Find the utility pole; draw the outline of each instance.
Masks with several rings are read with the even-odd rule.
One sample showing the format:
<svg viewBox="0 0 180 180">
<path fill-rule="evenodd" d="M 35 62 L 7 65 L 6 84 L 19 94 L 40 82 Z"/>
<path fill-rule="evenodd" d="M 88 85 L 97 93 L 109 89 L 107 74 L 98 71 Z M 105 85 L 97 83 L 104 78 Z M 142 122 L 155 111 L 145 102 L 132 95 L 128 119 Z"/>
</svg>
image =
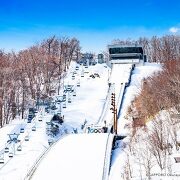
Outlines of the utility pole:
<svg viewBox="0 0 180 180">
<path fill-rule="evenodd" d="M 111 102 L 112 108 L 109 109 L 112 110 L 113 116 L 113 131 L 117 136 L 117 110 L 115 100 L 115 93 L 112 93 L 111 96 Z"/>
</svg>

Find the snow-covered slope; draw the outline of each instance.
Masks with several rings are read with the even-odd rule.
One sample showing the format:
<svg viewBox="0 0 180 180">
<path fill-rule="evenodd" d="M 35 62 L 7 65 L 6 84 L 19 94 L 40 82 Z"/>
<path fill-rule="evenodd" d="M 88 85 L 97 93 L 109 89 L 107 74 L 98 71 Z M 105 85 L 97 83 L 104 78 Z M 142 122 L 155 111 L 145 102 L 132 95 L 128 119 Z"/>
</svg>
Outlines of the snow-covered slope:
<svg viewBox="0 0 180 180">
<path fill-rule="evenodd" d="M 69 74 L 65 80 L 65 84 L 74 84 L 76 87 L 76 97 L 72 97 L 72 103 L 67 103 L 67 109 L 62 109 L 62 113 L 64 116 L 64 124 L 67 128 L 67 132 L 70 133 L 77 128 L 79 132 L 82 132 L 81 127 L 85 120 L 90 124 L 95 123 L 98 119 L 103 105 L 105 101 L 106 96 L 108 87 L 108 68 L 103 65 L 98 64 L 98 65 L 90 67 L 85 70 L 83 66 L 78 70 L 76 75 L 75 80 L 72 80 L 72 73 L 75 69 L 75 67 L 71 67 L 68 73 Z M 48 138 L 46 134 L 46 123 L 52 116 L 52 114 L 45 114 L 43 109 L 43 122 L 38 122 L 38 117 L 37 115 L 36 131 L 32 132 L 31 128 L 25 128 L 25 134 L 30 132 L 29 141 L 22 142 L 22 151 L 16 151 L 13 158 L 8 157 L 9 153 L 3 153 L 0 158 L 4 158 L 5 163 L 0 165 L 0 179 L 12 179 L 17 180 L 21 179 L 26 176 L 29 171 L 33 165 L 41 155 L 48 147 Z M 4 152 L 5 145 L 8 139 L 9 139 L 7 134 L 12 132 L 15 127 L 20 125 L 22 122 L 26 124 L 27 120 L 23 120 L 19 119 L 21 120 L 14 121 L 10 124 L 0 130 L 0 140 L 1 150 Z M 88 76 L 94 73 L 98 73 L 100 77 L 92 78 Z M 84 73 L 84 77 L 81 77 L 81 70 L 87 71 Z M 80 87 L 76 86 L 77 82 L 80 81 Z M 17 149 L 17 144 L 15 144 L 14 148 Z M 56 106 L 60 109 L 59 105 Z"/>
<path fill-rule="evenodd" d="M 76 135 L 70 135 L 60 140 L 58 144 L 51 149 L 53 153 L 49 153 L 44 160 L 46 165 L 40 165 L 40 168 L 34 178 L 43 177 L 42 171 L 48 172 L 48 166 L 55 173 L 54 167 L 58 173 L 53 178 L 62 177 L 68 177 L 72 179 L 74 173 L 76 178 L 92 179 L 96 180 L 96 177 L 102 176 L 102 159 L 97 159 L 97 154 L 99 158 L 103 157 L 99 154 L 104 154 L 104 148 L 107 137 L 99 135 L 98 134 L 96 142 L 94 135 L 83 135 L 80 134 Z M 103 64 L 97 64 L 99 65 L 88 67 L 90 68 L 82 70 L 90 72 L 88 73 L 84 73 L 84 77 L 81 77 L 81 67 L 73 81 L 72 78 L 72 72 L 74 67 L 71 68 L 69 72 L 68 78 L 65 79 L 65 84 L 76 84 L 80 80 L 80 87 L 76 87 L 77 96 L 72 98 L 72 103 L 67 103 L 67 108 L 62 110 L 65 117 L 64 121 L 67 127 L 77 128 L 81 134 L 81 126 L 85 120 L 90 124 L 96 123 L 101 113 L 106 97 L 108 90 L 108 68 Z M 29 142 L 25 142 L 22 147 L 22 152 L 14 156 L 11 161 L 13 163 L 7 163 L 5 166 L 0 164 L 0 179 L 10 180 L 13 176 L 13 180 L 23 179 L 26 175 L 26 174 L 40 155 L 47 147 L 47 138 L 45 130 L 44 126 L 37 128 L 37 131 L 32 133 Z M 128 106 L 133 98 L 138 92 L 141 84 L 141 80 L 156 71 L 160 69 L 160 65 L 147 63 L 143 66 L 136 67 L 133 73 L 131 83 L 125 94 L 120 118 L 118 122 L 118 130 L 120 134 L 125 132 L 124 130 L 124 126 L 126 122 L 124 118 Z M 110 178 L 112 180 L 121 179 L 120 169 L 123 164 L 123 153 L 117 152 L 113 159 Z M 14 125 L 10 124 L 0 130 L 1 148 L 8 139 L 6 134 L 9 133 L 13 129 Z M 88 76 L 94 73 L 98 73 L 100 77 L 92 78 Z M 42 124 L 43 122 L 45 124 L 48 118 L 45 113 Z M 57 163 L 61 162 L 61 165 L 55 167 L 57 157 L 59 157 Z M 82 165 L 88 162 L 91 162 L 85 167 Z M 94 173 L 91 172 L 92 166 L 93 166 Z M 91 148 L 91 145 L 98 148 Z M 69 132 L 71 132 L 72 128 L 69 128 Z M 117 80 L 113 79 L 118 82 L 119 76 Z M 77 175 L 77 168 L 79 173 Z M 70 167 L 72 170 L 69 172 Z M 51 178 L 53 177 L 51 173 Z"/>
<path fill-rule="evenodd" d="M 126 122 L 125 116 L 126 116 L 128 106 L 132 103 L 131 102 L 134 98 L 140 92 L 141 88 L 142 81 L 143 79 L 148 77 L 161 70 L 161 65 L 156 63 L 145 63 L 144 66 L 139 66 L 135 67 L 135 68 L 132 73 L 130 86 L 127 88 L 124 96 L 124 100 L 123 103 L 120 117 L 118 121 L 118 130 L 119 134 L 126 134 L 126 129 L 124 129 L 124 126 Z"/>
<path fill-rule="evenodd" d="M 34 175 L 32 177 L 33 180 L 46 179 L 54 179 L 58 178 L 64 180 L 73 180 L 71 179 L 78 180 L 102 180 L 104 164 L 104 160 L 106 151 L 106 146 L 108 139 L 109 134 L 95 134 L 83 134 L 69 135 L 65 137 L 55 145 L 40 164 Z M 111 138 L 111 145 L 112 143 L 112 134 L 110 134 Z"/>
<path fill-rule="evenodd" d="M 131 78 L 131 82 L 129 87 L 126 90 L 123 103 L 120 117 L 118 120 L 118 134 L 124 135 L 128 134 L 128 129 L 124 127 L 127 122 L 126 118 L 125 118 L 127 111 L 128 106 L 132 103 L 131 102 L 134 98 L 140 92 L 141 86 L 141 80 L 142 82 L 143 78 L 146 78 L 161 70 L 161 66 L 160 64 L 152 63 L 145 63 L 144 66 L 137 66 L 134 70 Z M 120 149 L 117 149 L 113 154 L 112 163 L 109 180 L 112 180 L 123 179 L 122 173 L 125 169 L 124 168 L 125 164 L 127 161 L 127 155 L 124 150 L 123 152 L 120 147 Z"/>
</svg>

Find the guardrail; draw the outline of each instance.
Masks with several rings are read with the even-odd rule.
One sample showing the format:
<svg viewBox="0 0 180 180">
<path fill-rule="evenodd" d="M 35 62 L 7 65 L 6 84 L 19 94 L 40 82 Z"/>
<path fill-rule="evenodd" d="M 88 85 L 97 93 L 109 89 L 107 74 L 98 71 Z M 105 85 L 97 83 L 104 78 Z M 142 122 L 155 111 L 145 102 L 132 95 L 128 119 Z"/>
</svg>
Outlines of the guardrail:
<svg viewBox="0 0 180 180">
<path fill-rule="evenodd" d="M 110 167 L 111 155 L 112 147 L 113 143 L 114 135 L 110 133 L 108 133 L 108 139 L 107 137 L 106 147 L 104 160 L 103 173 L 102 180 L 108 180 Z"/>
<path fill-rule="evenodd" d="M 107 95 L 105 101 L 105 102 L 102 109 L 101 114 L 97 123 L 98 124 L 102 122 L 103 122 L 105 116 L 107 112 L 109 104 L 111 101 L 111 94 L 112 88 L 111 85 L 108 89 Z"/>
<path fill-rule="evenodd" d="M 55 146 L 58 141 L 67 136 L 69 135 L 67 134 L 66 134 L 59 139 L 46 149 L 45 150 L 36 161 L 32 167 L 30 169 L 26 175 L 24 179 L 25 180 L 30 180 L 34 174 L 37 168 L 45 156 L 51 149 L 51 148 Z"/>
<path fill-rule="evenodd" d="M 108 138 L 107 140 L 105 153 L 104 162 L 103 173 L 102 180 L 108 180 L 110 167 L 111 155 L 112 148 L 113 144 L 114 135 L 110 133 L 108 134 Z M 118 117 L 119 119 L 121 109 L 122 107 L 122 105 L 124 97 L 125 90 L 127 86 L 127 84 L 128 86 L 131 80 L 132 71 L 133 69 L 132 70 L 133 65 L 130 70 L 129 75 L 127 81 L 128 82 L 125 82 L 121 83 L 121 86 L 119 94 L 116 105 L 118 112 Z M 104 111 L 101 115 L 105 114 L 106 111 L 107 111 L 107 107 L 106 106 L 108 105 L 104 106 L 106 107 Z M 111 95 L 110 91 L 108 95 Z M 106 103 L 107 105 L 110 102 Z M 101 118 L 103 118 L 102 116 Z"/>
<path fill-rule="evenodd" d="M 117 105 L 118 115 L 117 115 L 119 119 L 120 111 L 122 107 L 123 100 L 126 87 L 124 82 L 121 87 L 121 88 L 117 102 Z"/>
<path fill-rule="evenodd" d="M 131 81 L 132 72 L 134 68 L 132 64 L 129 74 L 129 76 L 127 82 L 123 83 L 122 88 L 121 86 L 121 90 L 119 94 L 117 108 L 118 112 L 118 116 L 117 114 L 118 118 L 120 117 L 120 112 L 122 107 L 125 91 L 126 89 L 129 85 Z"/>
</svg>

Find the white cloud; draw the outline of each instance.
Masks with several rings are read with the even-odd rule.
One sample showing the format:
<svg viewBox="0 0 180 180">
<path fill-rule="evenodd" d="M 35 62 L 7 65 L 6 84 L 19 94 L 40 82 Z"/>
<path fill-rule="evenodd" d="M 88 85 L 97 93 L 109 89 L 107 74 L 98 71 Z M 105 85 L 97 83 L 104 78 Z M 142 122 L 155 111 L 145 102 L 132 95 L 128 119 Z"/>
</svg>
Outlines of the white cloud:
<svg viewBox="0 0 180 180">
<path fill-rule="evenodd" d="M 176 32 L 180 31 L 180 28 L 174 27 L 172 27 L 168 30 L 173 33 L 178 33 Z"/>
</svg>

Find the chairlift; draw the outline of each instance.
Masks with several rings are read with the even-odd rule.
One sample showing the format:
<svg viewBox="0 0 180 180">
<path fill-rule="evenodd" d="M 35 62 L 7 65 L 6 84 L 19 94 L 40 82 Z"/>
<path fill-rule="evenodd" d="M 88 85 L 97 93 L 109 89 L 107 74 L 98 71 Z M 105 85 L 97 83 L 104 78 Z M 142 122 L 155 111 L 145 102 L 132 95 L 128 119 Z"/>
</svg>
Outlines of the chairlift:
<svg viewBox="0 0 180 180">
<path fill-rule="evenodd" d="M 53 139 L 48 139 L 48 143 L 49 145 L 53 144 L 54 140 L 53 142 Z"/>
<path fill-rule="evenodd" d="M 62 108 L 66 108 L 66 103 L 67 102 L 63 103 Z"/>
<path fill-rule="evenodd" d="M 29 141 L 29 136 L 27 136 L 29 135 L 25 136 L 25 141 Z"/>
<path fill-rule="evenodd" d="M 20 128 L 20 133 L 24 133 L 24 128 Z"/>
<path fill-rule="evenodd" d="M 61 116 L 61 111 L 60 111 L 56 113 L 60 118 Z"/>
<path fill-rule="evenodd" d="M 80 87 L 80 82 L 78 82 L 77 85 L 77 87 Z"/>
<path fill-rule="evenodd" d="M 32 131 L 36 131 L 36 126 L 33 126 L 32 129 Z"/>
<path fill-rule="evenodd" d="M 4 157 L 0 157 L 0 164 L 4 164 Z"/>
<path fill-rule="evenodd" d="M 17 151 L 22 151 L 22 146 L 20 144 L 17 148 Z"/>
<path fill-rule="evenodd" d="M 5 147 L 4 152 L 7 153 L 9 152 L 9 147 Z"/>
<path fill-rule="evenodd" d="M 66 94 L 63 94 L 63 98 L 62 102 L 65 102 L 66 100 Z"/>
<path fill-rule="evenodd" d="M 90 71 L 86 70 L 83 72 L 88 74 L 89 72 Z"/>
<path fill-rule="evenodd" d="M 40 116 L 38 119 L 38 121 L 42 121 L 42 117 Z"/>
<path fill-rule="evenodd" d="M 7 155 L 11 158 L 12 158 L 14 154 L 12 153 L 14 152 L 9 152 L 9 155 Z"/>
<path fill-rule="evenodd" d="M 73 96 L 76 96 L 76 91 L 74 89 L 73 94 Z"/>
</svg>

